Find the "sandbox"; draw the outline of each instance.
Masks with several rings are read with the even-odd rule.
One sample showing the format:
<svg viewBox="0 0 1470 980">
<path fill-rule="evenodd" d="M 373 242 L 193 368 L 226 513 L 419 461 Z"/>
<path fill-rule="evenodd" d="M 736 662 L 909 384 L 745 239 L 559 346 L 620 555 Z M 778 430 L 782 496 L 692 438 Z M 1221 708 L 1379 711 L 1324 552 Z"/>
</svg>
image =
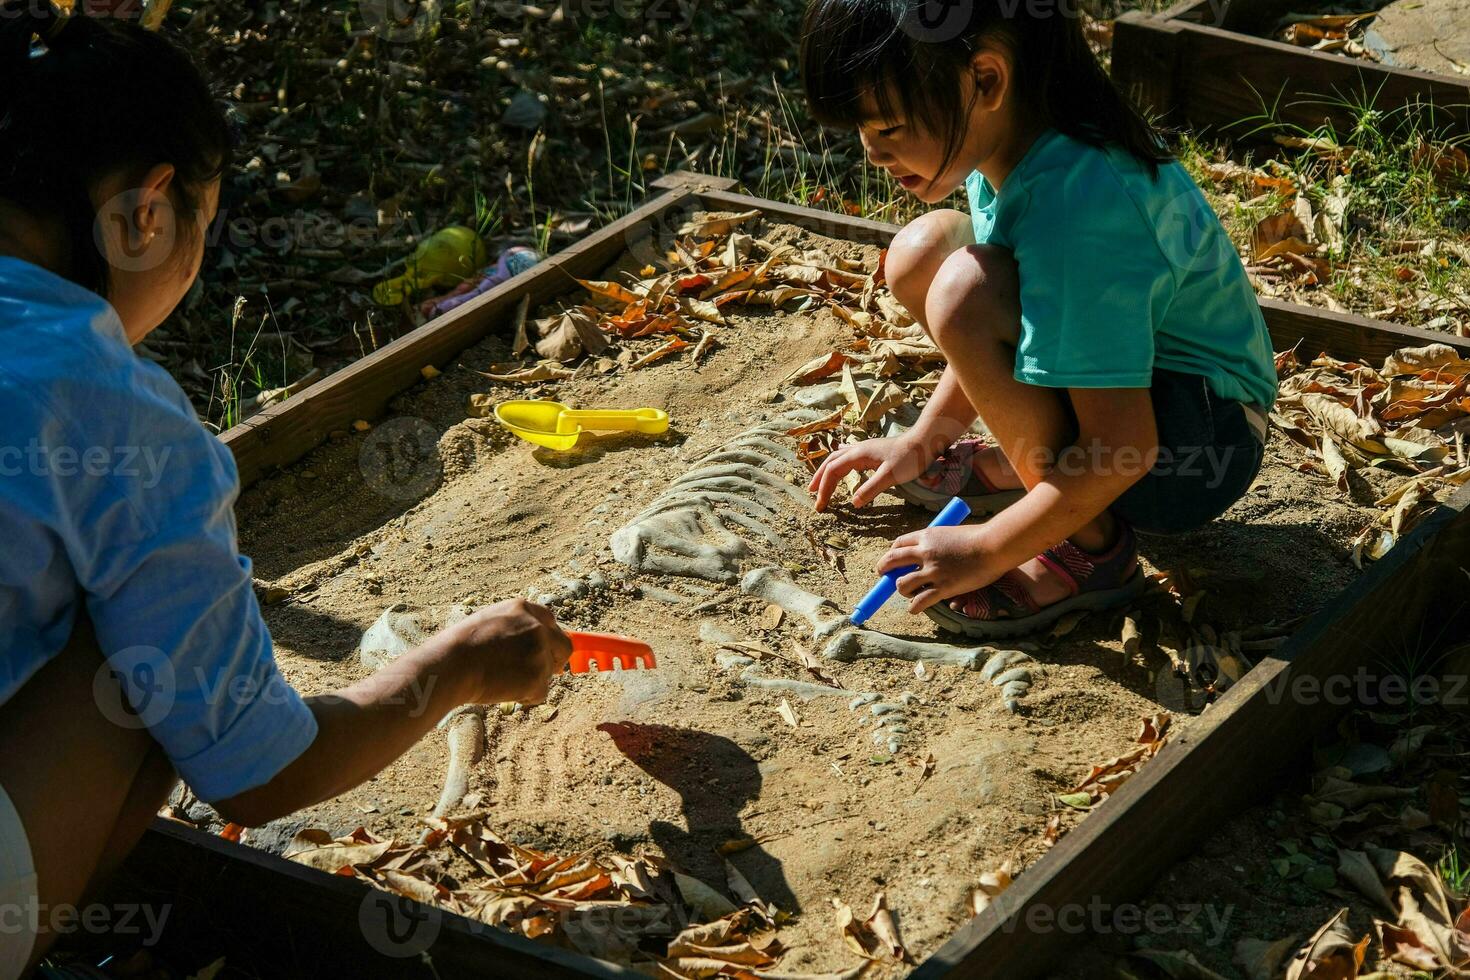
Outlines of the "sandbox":
<svg viewBox="0 0 1470 980">
<path fill-rule="evenodd" d="M 1028 642 L 979 645 L 945 636 L 892 601 L 869 625 L 871 640 L 838 624 L 873 579 L 873 565 L 894 536 L 926 524 L 929 516 L 886 495 L 866 512 L 812 513 L 804 489 L 809 469 L 789 432 L 843 406 L 837 376 L 802 385 L 782 380 L 854 340 L 855 325 L 820 303 L 800 311 L 732 304 L 699 361 L 688 352 L 636 369 L 614 349 L 589 360 L 569 379 L 516 384 L 487 378 L 511 358 L 512 335 L 488 336 L 435 376 L 395 399 L 367 432 L 343 432 L 293 465 L 258 480 L 240 499 L 242 550 L 254 560 L 281 669 L 300 690 L 318 692 L 367 674 L 358 649 L 365 631 L 397 606 L 430 627 L 466 608 L 520 595 L 552 603 L 564 625 L 637 635 L 655 646 L 658 670 L 559 679 L 546 706 L 484 711 L 485 755 L 469 769 L 463 810 L 478 809 L 506 841 L 554 854 L 652 855 L 724 893 L 727 860 L 780 917 L 781 972 L 839 972 L 861 963 L 833 923 L 833 898 L 864 913 L 882 891 L 913 963 L 934 952 L 973 916 L 976 883 L 1003 866 L 1026 868 L 1088 814 L 1065 802 L 1097 765 L 1136 749 L 1143 723 L 1169 715 L 1168 738 L 1182 739 L 1234 677 L 1359 575 L 1348 551 L 1374 511 L 1333 494 L 1302 448 L 1273 429 L 1262 475 L 1243 499 L 1212 525 L 1179 538 L 1143 538 L 1145 568 L 1160 580 L 1129 621 L 1172 623 L 1197 642 L 1166 649 L 1147 634 L 1124 647 L 1124 613 L 1091 615 Z M 444 733 L 435 733 L 362 788 L 246 837 L 255 846 L 282 852 L 302 827 L 415 840 L 440 796 L 450 758 Z M 566 454 L 533 448 L 470 407 L 523 397 L 547 397 L 581 406 L 662 407 L 674 421 L 668 436 L 589 436 Z M 872 271 L 880 250 L 761 217 L 741 229 L 760 241 Z M 697 531 L 682 556 L 637 529 L 660 514 Z M 614 282 L 648 260 L 635 247 L 592 278 Z M 1226 676 L 1191 674 L 1201 652 L 1226 667 Z M 652 971 L 649 956 L 629 952 L 625 962 Z M 529 310 L 531 321 L 568 304 Z M 656 342 L 625 345 L 640 357 Z"/>
</svg>

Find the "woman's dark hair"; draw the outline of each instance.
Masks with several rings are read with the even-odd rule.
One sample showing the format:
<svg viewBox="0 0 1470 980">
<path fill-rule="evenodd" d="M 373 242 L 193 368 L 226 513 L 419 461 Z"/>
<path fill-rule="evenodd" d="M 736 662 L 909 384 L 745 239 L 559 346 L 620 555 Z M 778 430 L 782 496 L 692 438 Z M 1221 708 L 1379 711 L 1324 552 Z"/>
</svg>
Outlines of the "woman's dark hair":
<svg viewBox="0 0 1470 980">
<path fill-rule="evenodd" d="M 1118 144 L 1156 172 L 1158 163 L 1172 159 L 1157 132 L 1111 81 L 1086 42 L 1076 1 L 1044 0 L 811 0 L 804 19 L 801 50 L 801 74 L 814 118 L 824 125 L 849 128 L 862 123 L 865 93 L 885 118 L 915 121 L 946 140 L 942 171 L 951 165 L 963 139 L 970 97 L 958 81 L 982 43 L 1003 44 L 1013 58 L 1015 94 L 1024 113 L 1072 137 L 1095 146 Z"/>
<path fill-rule="evenodd" d="M 200 190 L 229 168 L 233 142 L 229 124 L 190 57 L 170 41 L 125 19 L 62 18 L 47 0 L 0 0 L 0 198 L 38 217 L 59 219 L 66 232 L 66 278 L 103 296 L 108 296 L 111 270 L 98 244 L 92 190 L 103 178 L 116 173 L 140 174 L 157 164 L 174 166 L 175 203 L 182 210 L 198 210 Z"/>
</svg>

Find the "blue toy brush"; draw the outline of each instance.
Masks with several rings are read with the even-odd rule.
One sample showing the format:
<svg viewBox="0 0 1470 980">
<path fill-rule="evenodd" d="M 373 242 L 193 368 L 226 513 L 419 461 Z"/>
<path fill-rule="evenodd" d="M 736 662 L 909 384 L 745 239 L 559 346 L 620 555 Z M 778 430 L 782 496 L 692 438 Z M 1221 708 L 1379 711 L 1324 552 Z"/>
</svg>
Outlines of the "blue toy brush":
<svg viewBox="0 0 1470 980">
<path fill-rule="evenodd" d="M 892 570 L 884 574 L 867 594 L 856 605 L 849 621 L 855 626 L 860 626 L 873 616 L 895 594 L 898 579 L 916 570 L 918 566 L 911 565 Z M 960 525 L 970 514 L 972 509 L 960 497 L 953 497 L 929 524 L 930 528 Z"/>
</svg>

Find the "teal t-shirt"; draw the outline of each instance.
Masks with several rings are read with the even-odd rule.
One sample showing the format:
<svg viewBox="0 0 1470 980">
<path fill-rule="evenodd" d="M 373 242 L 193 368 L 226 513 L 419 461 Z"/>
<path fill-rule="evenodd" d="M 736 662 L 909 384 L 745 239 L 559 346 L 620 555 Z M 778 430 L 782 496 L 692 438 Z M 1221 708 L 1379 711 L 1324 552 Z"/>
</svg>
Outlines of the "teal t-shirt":
<svg viewBox="0 0 1470 980">
<path fill-rule="evenodd" d="M 1018 266 L 1022 320 L 1014 376 L 1020 382 L 1053 387 L 1150 387 L 1154 367 L 1202 375 L 1216 395 L 1269 408 L 1276 398 L 1276 378 L 1270 338 L 1251 285 L 1231 241 L 1197 185 L 1178 162 L 1162 163 L 1155 179 L 1144 164 L 1120 147 L 1097 148 L 1050 129 L 1036 140 L 997 192 L 977 170 L 966 181 L 976 241 L 1009 248 Z"/>
</svg>

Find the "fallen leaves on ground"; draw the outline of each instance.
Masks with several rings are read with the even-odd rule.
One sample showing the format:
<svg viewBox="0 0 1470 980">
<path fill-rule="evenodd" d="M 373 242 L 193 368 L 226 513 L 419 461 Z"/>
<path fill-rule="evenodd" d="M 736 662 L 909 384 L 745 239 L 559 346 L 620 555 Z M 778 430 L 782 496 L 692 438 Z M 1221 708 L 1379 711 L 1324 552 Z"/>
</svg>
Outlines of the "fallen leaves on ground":
<svg viewBox="0 0 1470 980">
<path fill-rule="evenodd" d="M 1313 16 L 1291 13 L 1282 18 L 1272 35 L 1276 40 L 1317 51 L 1334 52 L 1351 57 L 1375 61 L 1379 60 L 1371 48 L 1367 47 L 1363 40 L 1368 24 L 1377 14 L 1371 12 L 1334 12 Z"/>
<path fill-rule="evenodd" d="M 1283 375 L 1272 420 L 1275 427 L 1317 456 L 1313 465 L 1345 493 L 1352 492 L 1353 472 L 1370 466 L 1406 477 L 1374 501 L 1383 510 L 1376 521 L 1364 528 L 1352 545 L 1354 563 L 1380 558 L 1434 506 L 1437 492 L 1470 481 L 1470 460 L 1465 451 L 1466 432 L 1470 432 L 1470 362 L 1449 345 L 1438 343 L 1395 351 L 1377 368 L 1363 362 L 1345 362 L 1323 354 L 1304 366 L 1293 350 L 1276 355 Z"/>
<path fill-rule="evenodd" d="M 1347 922 L 1348 908 L 1342 908 L 1317 931 L 1292 957 L 1287 966 L 1286 980 L 1352 980 L 1359 975 L 1371 937 L 1366 934 L 1356 940 Z"/>
<path fill-rule="evenodd" d="M 1138 747 L 1124 754 L 1092 767 L 1091 772 L 1064 797 L 1086 795 L 1090 803 L 1098 802 L 1115 791 L 1136 772 L 1141 765 L 1158 753 L 1166 741 L 1171 718 L 1168 713 L 1159 713 L 1143 720 L 1137 740 Z"/>
<path fill-rule="evenodd" d="M 849 948 L 858 955 L 870 960 L 907 962 L 909 957 L 898 934 L 896 922 L 887 906 L 886 893 L 880 891 L 875 898 L 872 912 L 864 919 L 858 920 L 850 907 L 835 897 L 832 902 L 837 912 L 838 927 Z"/>
<path fill-rule="evenodd" d="M 335 875 L 356 878 L 378 887 L 530 938 L 569 944 L 591 956 L 623 962 L 654 959 L 664 974 L 676 977 L 751 976 L 750 971 L 775 966 L 784 950 L 778 942 L 775 915 L 732 865 L 727 867 L 727 881 L 734 897 L 652 859 L 548 854 L 504 840 L 487 825 L 484 811 L 448 818 L 430 818 L 421 844 L 378 838 L 361 827 L 338 839 L 318 828 L 298 832 L 286 854 L 290 860 Z M 644 952 L 668 944 L 662 955 Z"/>
</svg>

